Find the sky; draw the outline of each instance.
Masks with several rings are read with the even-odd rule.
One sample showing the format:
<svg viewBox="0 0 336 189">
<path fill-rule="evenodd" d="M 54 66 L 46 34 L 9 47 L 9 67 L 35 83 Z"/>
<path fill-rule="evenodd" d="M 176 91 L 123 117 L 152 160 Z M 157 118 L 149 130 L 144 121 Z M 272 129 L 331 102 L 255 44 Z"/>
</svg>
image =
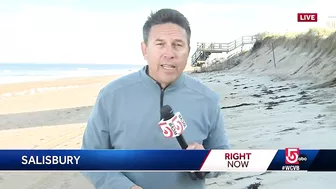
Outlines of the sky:
<svg viewBox="0 0 336 189">
<path fill-rule="evenodd" d="M 276 1 L 256 0 L 171 0 L 167 1 L 133 0 L 23 0 L 0 0 L 0 62 L 7 63 L 94 63 L 121 64 L 145 64 L 141 51 L 140 44 L 142 40 L 142 27 L 151 11 L 155 11 L 161 8 L 173 8 L 178 10 L 187 17 L 190 23 L 192 32 L 191 39 L 191 55 L 195 51 L 197 42 L 230 42 L 244 35 L 252 35 L 263 31 L 274 32 L 299 31 L 312 27 L 325 26 L 327 16 L 336 16 L 334 8 L 336 4 L 334 0 L 280 0 Z M 297 15 L 301 12 L 307 12 L 318 13 L 319 23 L 297 23 Z"/>
</svg>

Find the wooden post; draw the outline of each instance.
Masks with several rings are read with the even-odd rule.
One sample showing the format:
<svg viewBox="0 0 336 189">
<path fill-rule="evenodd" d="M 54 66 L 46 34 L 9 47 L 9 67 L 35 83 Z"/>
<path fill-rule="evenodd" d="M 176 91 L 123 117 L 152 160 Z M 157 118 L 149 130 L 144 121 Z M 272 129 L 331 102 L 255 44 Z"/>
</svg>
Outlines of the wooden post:
<svg viewBox="0 0 336 189">
<path fill-rule="evenodd" d="M 273 59 L 275 69 L 276 68 L 275 55 L 274 50 L 274 46 L 272 42 L 271 46 L 272 45 Z"/>
</svg>

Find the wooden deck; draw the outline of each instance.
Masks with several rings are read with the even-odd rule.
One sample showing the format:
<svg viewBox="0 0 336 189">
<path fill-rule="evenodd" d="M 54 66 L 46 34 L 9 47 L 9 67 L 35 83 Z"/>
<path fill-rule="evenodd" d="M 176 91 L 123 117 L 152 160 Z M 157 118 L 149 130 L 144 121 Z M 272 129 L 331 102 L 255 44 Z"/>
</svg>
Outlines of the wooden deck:
<svg viewBox="0 0 336 189">
<path fill-rule="evenodd" d="M 240 38 L 235 40 L 228 43 L 212 43 L 198 42 L 197 45 L 197 49 L 192 56 L 191 61 L 191 66 L 195 67 L 200 66 L 202 66 L 209 56 L 213 53 L 221 53 L 225 52 L 228 53 L 241 47 L 248 44 L 254 44 L 258 37 L 254 36 L 244 36 Z"/>
</svg>

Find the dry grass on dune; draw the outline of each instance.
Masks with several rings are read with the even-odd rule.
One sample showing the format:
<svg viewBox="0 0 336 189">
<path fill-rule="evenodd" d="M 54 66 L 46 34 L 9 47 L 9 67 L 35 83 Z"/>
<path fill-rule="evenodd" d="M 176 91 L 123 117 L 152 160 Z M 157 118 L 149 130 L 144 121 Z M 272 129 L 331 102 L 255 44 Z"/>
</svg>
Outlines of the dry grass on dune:
<svg viewBox="0 0 336 189">
<path fill-rule="evenodd" d="M 297 48 L 303 52 L 307 52 L 310 53 L 314 51 L 316 53 L 313 55 L 326 56 L 336 56 L 336 31 L 332 30 L 324 29 L 314 28 L 305 33 L 290 33 L 283 35 L 278 35 L 266 33 L 260 34 L 259 33 L 261 40 L 257 41 L 263 45 L 273 43 L 274 47 L 282 46 L 289 50 L 298 50 Z"/>
</svg>

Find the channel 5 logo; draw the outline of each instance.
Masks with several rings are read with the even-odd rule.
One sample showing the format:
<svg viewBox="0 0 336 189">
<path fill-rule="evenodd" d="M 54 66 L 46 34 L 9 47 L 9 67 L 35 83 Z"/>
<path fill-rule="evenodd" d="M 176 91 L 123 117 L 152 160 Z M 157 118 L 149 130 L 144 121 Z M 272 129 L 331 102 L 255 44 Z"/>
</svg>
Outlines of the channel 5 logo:
<svg viewBox="0 0 336 189">
<path fill-rule="evenodd" d="M 296 165 L 306 162 L 308 160 L 306 155 L 302 154 L 300 154 L 300 149 L 298 148 L 286 148 L 285 151 L 285 164 L 290 165 Z"/>
</svg>

